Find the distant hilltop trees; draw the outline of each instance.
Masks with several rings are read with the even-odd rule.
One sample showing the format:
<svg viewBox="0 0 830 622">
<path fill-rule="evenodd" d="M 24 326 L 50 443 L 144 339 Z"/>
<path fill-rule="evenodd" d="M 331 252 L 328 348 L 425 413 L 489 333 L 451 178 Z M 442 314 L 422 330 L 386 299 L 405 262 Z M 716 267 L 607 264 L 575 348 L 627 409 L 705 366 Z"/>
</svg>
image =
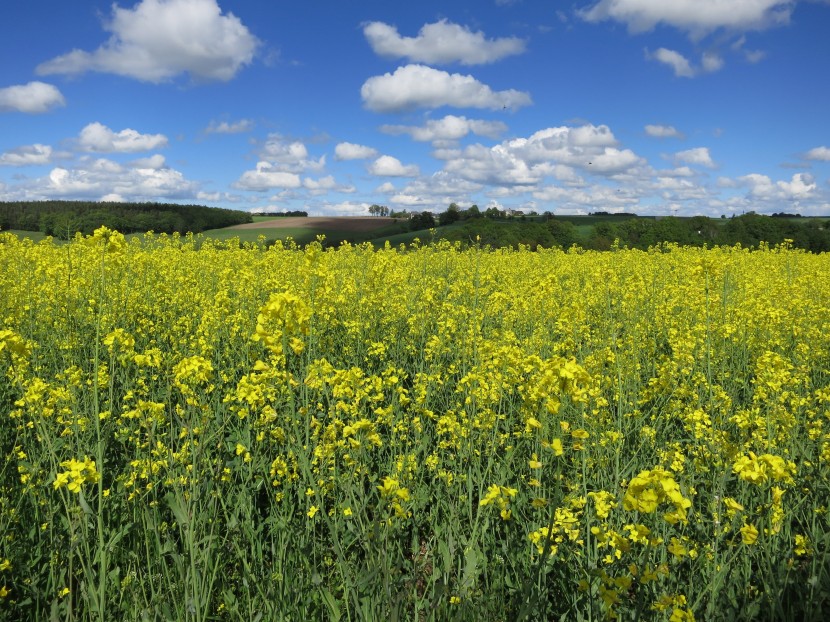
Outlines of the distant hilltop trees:
<svg viewBox="0 0 830 622">
<path fill-rule="evenodd" d="M 308 212 L 300 210 L 293 210 L 295 211 L 273 212 L 258 212 L 254 214 L 258 216 L 275 217 L 308 217 Z"/>
<path fill-rule="evenodd" d="M 159 233 L 199 233 L 203 231 L 252 222 L 252 216 L 249 212 L 196 205 L 185 205 L 149 202 L 143 203 L 132 203 L 53 200 L 55 201 L 38 201 L 0 202 L 0 230 L 14 229 L 28 231 L 39 231 L 45 234 L 62 239 L 69 239 L 77 233 L 89 234 L 99 227 L 104 226 L 126 233 L 153 231 Z"/>
<path fill-rule="evenodd" d="M 664 243 L 692 246 L 739 245 L 749 248 L 757 248 L 764 244 L 772 246 L 786 244 L 813 252 L 830 252 L 830 220 L 819 218 L 804 218 L 797 214 L 782 212 L 766 215 L 750 212 L 729 218 L 663 216 L 659 217 L 639 216 L 633 213 L 597 211 L 581 216 L 556 216 L 550 212 L 525 214 L 511 210 L 502 210 L 492 206 L 482 211 L 475 204 L 464 210 L 453 202 L 443 213 L 392 211 L 391 217 L 408 219 L 410 231 L 434 229 L 436 238 L 468 244 L 475 243 L 495 247 L 516 247 L 521 244 L 533 249 L 557 246 L 567 248 L 574 244 L 586 249 L 608 250 L 614 247 L 644 249 Z"/>
</svg>

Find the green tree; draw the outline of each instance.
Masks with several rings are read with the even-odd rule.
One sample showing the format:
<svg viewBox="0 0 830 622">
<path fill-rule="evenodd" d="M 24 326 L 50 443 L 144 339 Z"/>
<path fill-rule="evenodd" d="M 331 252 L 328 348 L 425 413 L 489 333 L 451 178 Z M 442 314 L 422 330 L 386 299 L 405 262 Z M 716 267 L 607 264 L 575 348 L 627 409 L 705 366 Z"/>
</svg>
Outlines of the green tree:
<svg viewBox="0 0 830 622">
<path fill-rule="evenodd" d="M 439 216 L 439 226 L 445 226 L 454 223 L 461 219 L 461 211 L 459 207 L 456 203 L 451 203 L 446 211 L 441 213 Z"/>
<path fill-rule="evenodd" d="M 434 228 L 436 223 L 433 214 L 428 211 L 422 211 L 424 212 L 414 214 L 410 219 L 410 230 L 417 231 L 415 230 L 429 229 Z"/>
</svg>

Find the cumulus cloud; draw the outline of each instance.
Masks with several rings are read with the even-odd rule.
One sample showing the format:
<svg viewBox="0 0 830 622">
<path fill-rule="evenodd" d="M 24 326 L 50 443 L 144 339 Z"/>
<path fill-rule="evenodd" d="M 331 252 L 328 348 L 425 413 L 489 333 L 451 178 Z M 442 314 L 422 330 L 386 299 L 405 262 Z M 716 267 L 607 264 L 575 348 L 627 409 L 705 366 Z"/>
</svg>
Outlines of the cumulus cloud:
<svg viewBox="0 0 830 622">
<path fill-rule="evenodd" d="M 532 187 L 547 177 L 561 178 L 571 182 L 580 182 L 574 168 L 589 174 L 608 176 L 617 175 L 645 165 L 645 161 L 630 150 L 618 148 L 616 139 L 608 126 L 587 124 L 582 126 L 547 128 L 536 132 L 529 137 L 509 140 L 489 148 L 479 144 L 470 145 L 454 157 L 447 158 L 445 170 L 465 179 L 485 184 Z"/>
<path fill-rule="evenodd" d="M 688 59 L 678 52 L 664 48 L 660 48 L 650 55 L 654 60 L 669 66 L 674 70 L 675 76 L 680 77 L 686 77 L 690 78 L 694 76 L 695 72 Z"/>
<path fill-rule="evenodd" d="M 826 161 L 830 161 L 830 148 L 824 146 L 820 146 L 814 148 L 810 150 L 805 154 L 805 158 L 809 160 Z"/>
<path fill-rule="evenodd" d="M 271 134 L 259 150 L 260 161 L 256 165 L 254 170 L 245 171 L 233 185 L 234 188 L 259 192 L 277 188 L 285 189 L 296 189 L 302 186 L 300 174 L 311 171 L 320 171 L 325 168 L 325 154 L 317 159 L 310 157 L 307 147 L 300 141 L 288 141 L 278 134 Z"/>
<path fill-rule="evenodd" d="M 52 158 L 52 147 L 47 145 L 39 144 L 32 144 L 34 145 L 23 146 L 4 153 L 0 154 L 0 165 L 9 166 L 35 166 L 48 164 Z"/>
<path fill-rule="evenodd" d="M 304 178 L 301 185 L 313 195 L 319 195 L 326 194 L 330 192 L 351 193 L 355 192 L 356 188 L 351 185 L 342 185 L 338 184 L 333 176 L 329 175 L 315 180 L 311 178 Z"/>
<path fill-rule="evenodd" d="M 474 134 L 491 138 L 497 138 L 507 130 L 507 126 L 499 121 L 490 121 L 470 119 L 463 116 L 448 115 L 440 119 L 430 119 L 422 126 L 390 125 L 381 126 L 381 131 L 393 135 L 408 134 L 415 140 L 420 142 L 451 141 L 456 141 L 470 134 Z"/>
<path fill-rule="evenodd" d="M 289 189 L 290 188 L 299 188 L 301 184 L 299 175 L 295 173 L 281 170 L 276 166 L 266 161 L 259 161 L 254 170 L 244 172 L 240 178 L 232 186 L 238 189 L 256 191 L 265 191 L 277 188 Z"/>
<path fill-rule="evenodd" d="M 406 58 L 412 62 L 437 64 L 457 62 L 466 65 L 473 65 L 491 63 L 507 56 L 524 53 L 526 45 L 524 40 L 514 37 L 494 39 L 487 39 L 482 31 L 474 32 L 465 27 L 443 19 L 435 23 L 423 25 L 416 37 L 401 36 L 396 27 L 380 22 L 372 22 L 365 25 L 363 31 L 374 52 L 388 58 Z"/>
<path fill-rule="evenodd" d="M 382 184 L 375 189 L 375 192 L 383 194 L 388 194 L 393 193 L 397 191 L 396 187 L 391 182 L 387 181 Z"/>
<path fill-rule="evenodd" d="M 312 203 L 306 206 L 311 214 L 322 216 L 368 216 L 371 203 L 366 202 L 352 201 L 334 202 L 324 201 L 322 202 Z"/>
<path fill-rule="evenodd" d="M 515 185 L 532 187 L 540 182 L 549 171 L 549 167 L 530 164 L 504 144 L 497 145 L 491 148 L 478 144 L 467 147 L 459 157 L 447 160 L 444 170 L 467 180 L 483 184 L 516 186 Z"/>
<path fill-rule="evenodd" d="M 38 81 L 33 81 L 26 84 L 0 88 L 0 112 L 11 112 L 16 111 L 31 114 L 37 114 L 44 113 L 55 107 L 65 106 L 65 98 L 55 86 Z"/>
<path fill-rule="evenodd" d="M 127 128 L 118 132 L 114 132 L 106 126 L 98 122 L 93 122 L 84 127 L 81 131 L 77 141 L 78 146 L 80 150 L 89 152 L 110 153 L 116 152 L 123 153 L 146 151 L 163 147 L 167 145 L 168 139 L 162 134 L 141 134 L 135 130 Z"/>
<path fill-rule="evenodd" d="M 246 119 L 242 119 L 235 122 L 230 122 L 224 121 L 220 122 L 212 121 L 204 131 L 208 134 L 234 134 L 247 132 L 252 130 L 254 126 L 253 121 Z"/>
<path fill-rule="evenodd" d="M 716 166 L 710 155 L 708 148 L 704 147 L 700 147 L 678 152 L 674 154 L 674 158 L 675 162 L 685 163 L 689 164 L 698 165 L 710 168 L 714 168 Z"/>
<path fill-rule="evenodd" d="M 753 173 L 737 178 L 738 182 L 749 187 L 749 193 L 753 198 L 763 200 L 780 200 L 784 199 L 795 200 L 811 198 L 817 188 L 817 184 L 810 174 L 802 173 L 797 173 L 793 175 L 790 181 L 780 181 L 774 182 L 766 175 Z"/>
<path fill-rule="evenodd" d="M 137 168 L 154 169 L 156 170 L 164 168 L 166 163 L 165 157 L 160 154 L 155 154 L 147 158 L 143 158 L 130 162 L 130 166 Z"/>
<path fill-rule="evenodd" d="M 609 19 L 626 24 L 630 32 L 637 33 L 648 31 L 659 25 L 671 26 L 698 38 L 719 29 L 725 29 L 737 31 L 759 30 L 788 23 L 795 5 L 792 0 L 743 0 L 739 2 L 726 2 L 722 0 L 609 0 L 600 0 L 591 6 L 579 12 L 582 18 L 590 22 L 596 22 Z"/>
<path fill-rule="evenodd" d="M 269 162 L 279 170 L 296 173 L 311 171 L 319 171 L 325 168 L 325 154 L 317 159 L 311 158 L 304 143 L 300 141 L 288 141 L 278 134 L 270 134 L 259 152 L 260 159 Z"/>
<path fill-rule="evenodd" d="M 419 175 L 419 169 L 417 165 L 404 165 L 396 158 L 386 155 L 382 155 L 373 162 L 368 168 L 369 173 L 378 176 L 403 177 L 414 177 Z"/>
<path fill-rule="evenodd" d="M 612 212 L 620 212 L 638 205 L 638 198 L 617 192 L 612 188 L 597 185 L 587 188 L 569 188 L 553 185 L 547 185 L 533 192 L 532 196 L 537 200 L 556 203 L 557 212 L 584 214 L 598 206 L 603 206 L 603 209 Z"/>
<path fill-rule="evenodd" d="M 424 210 L 436 206 L 436 203 L 419 196 L 402 192 L 392 195 L 389 199 L 390 203 L 401 207 L 412 208 L 416 208 L 419 210 Z"/>
<path fill-rule="evenodd" d="M 645 126 L 645 131 L 648 136 L 659 138 L 684 138 L 684 135 L 674 127 L 669 125 L 660 125 L 650 124 Z"/>
<path fill-rule="evenodd" d="M 662 170 L 656 172 L 659 177 L 693 177 L 697 174 L 688 166 L 679 166 L 672 169 L 666 170 Z"/>
<path fill-rule="evenodd" d="M 76 49 L 39 65 L 36 72 L 41 75 L 60 74 L 75 75 L 91 71 L 115 74 L 155 83 L 167 81 L 185 73 L 198 80 L 231 80 L 242 67 L 251 63 L 259 43 L 242 22 L 231 13 L 223 14 L 216 0 L 143 0 L 131 8 L 122 8 L 114 4 L 111 17 L 103 26 L 110 34 L 109 40 L 95 51 L 90 52 Z"/>
<path fill-rule="evenodd" d="M 46 177 L 31 180 L 21 188 L 16 189 L 18 197 L 30 199 L 71 197 L 76 199 L 97 200 L 123 200 L 128 201 L 192 199 L 198 188 L 197 184 L 186 179 L 181 172 L 167 167 L 151 168 L 120 164 L 105 158 L 92 159 L 83 157 L 72 167 L 54 167 Z"/>
<path fill-rule="evenodd" d="M 714 52 L 705 52 L 702 56 L 701 67 L 704 72 L 711 73 L 718 71 L 724 66 L 724 62 L 721 56 Z"/>
<path fill-rule="evenodd" d="M 341 161 L 365 159 L 375 157 L 378 153 L 376 149 L 363 145 L 347 142 L 341 142 L 336 145 L 335 150 L 335 159 Z"/>
<path fill-rule="evenodd" d="M 529 93 L 512 90 L 494 91 L 488 86 L 469 75 L 453 74 L 422 65 L 414 64 L 399 67 L 395 72 L 369 78 L 361 87 L 361 95 L 366 107 L 374 112 L 395 112 L 416 108 L 437 108 L 443 106 L 450 106 L 462 108 L 505 109 L 515 109 L 532 103 Z"/>
<path fill-rule="evenodd" d="M 444 210 L 450 203 L 455 202 L 460 204 L 471 203 L 472 194 L 481 190 L 483 185 L 463 179 L 446 171 L 439 171 L 431 175 L 418 178 L 409 182 L 398 192 L 391 186 L 387 189 L 393 194 L 390 198 L 390 202 L 401 206 L 405 206 L 421 210 L 428 209 Z"/>
</svg>

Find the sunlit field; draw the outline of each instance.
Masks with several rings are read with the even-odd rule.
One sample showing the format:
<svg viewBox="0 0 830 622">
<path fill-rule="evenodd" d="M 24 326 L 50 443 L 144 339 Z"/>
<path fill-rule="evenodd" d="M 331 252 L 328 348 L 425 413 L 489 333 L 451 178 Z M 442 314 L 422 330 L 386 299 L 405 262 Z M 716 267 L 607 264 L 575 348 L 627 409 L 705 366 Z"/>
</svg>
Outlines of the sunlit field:
<svg viewBox="0 0 830 622">
<path fill-rule="evenodd" d="M 117 233 L 103 230 L 61 246 L 0 234 L 0 451 L 0 620 L 605 620 L 824 620 L 830 609 L 830 259 L 781 247 L 750 252 L 741 248 L 622 250 L 604 252 L 459 249 L 446 243 L 401 249 L 358 246 L 293 248 L 151 235 L 128 241 Z"/>
</svg>

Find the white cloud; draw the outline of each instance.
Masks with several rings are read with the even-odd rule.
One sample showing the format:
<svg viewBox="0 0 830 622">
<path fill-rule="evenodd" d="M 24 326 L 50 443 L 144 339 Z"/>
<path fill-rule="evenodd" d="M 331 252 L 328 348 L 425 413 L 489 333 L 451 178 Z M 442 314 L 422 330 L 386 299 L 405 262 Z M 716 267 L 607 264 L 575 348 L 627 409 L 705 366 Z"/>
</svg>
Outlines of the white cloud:
<svg viewBox="0 0 830 622">
<path fill-rule="evenodd" d="M 302 185 L 305 189 L 309 190 L 312 195 L 321 195 L 330 192 L 351 193 L 356 191 L 356 187 L 349 185 L 338 185 L 333 176 L 329 175 L 315 180 L 307 177 L 303 179 Z"/>
<path fill-rule="evenodd" d="M 717 186 L 720 188 L 736 188 L 742 184 L 736 180 L 726 177 L 720 176 L 717 180 Z"/>
<path fill-rule="evenodd" d="M 488 86 L 469 75 L 453 74 L 422 65 L 415 64 L 399 67 L 395 72 L 369 78 L 361 87 L 361 96 L 367 108 L 376 112 L 394 112 L 421 107 L 426 108 L 436 108 L 445 106 L 493 109 L 515 109 L 532 103 L 529 93 L 514 90 L 494 91 Z"/>
<path fill-rule="evenodd" d="M 674 158 L 675 162 L 680 162 L 689 164 L 705 166 L 709 168 L 713 168 L 716 166 L 710 155 L 708 148 L 704 147 L 699 147 L 675 153 Z"/>
<path fill-rule="evenodd" d="M 37 81 L 33 81 L 23 85 L 16 85 L 0 89 L 0 112 L 7 112 L 14 111 L 32 114 L 44 113 L 55 107 L 65 106 L 65 99 L 58 89 L 52 85 Z"/>
<path fill-rule="evenodd" d="M 419 175 L 419 169 L 417 165 L 404 165 L 396 158 L 386 155 L 382 155 L 373 162 L 368 168 L 369 173 L 378 176 L 405 177 L 414 177 Z"/>
<path fill-rule="evenodd" d="M 817 187 L 815 181 L 808 173 L 795 173 L 789 182 L 785 181 L 774 182 L 766 175 L 753 173 L 737 178 L 738 182 L 749 187 L 749 193 L 753 198 L 761 200 L 780 200 L 785 199 L 794 200 L 811 198 Z"/>
<path fill-rule="evenodd" d="M 388 194 L 393 193 L 397 191 L 396 187 L 392 183 L 387 181 L 382 184 L 375 189 L 375 192 L 383 194 Z"/>
<path fill-rule="evenodd" d="M 673 68 L 676 77 L 686 77 L 690 78 L 694 76 L 695 72 L 690 63 L 685 57 L 676 51 L 663 48 L 659 48 L 650 56 L 656 60 Z"/>
<path fill-rule="evenodd" d="M 130 9 L 113 5 L 112 17 L 103 26 L 111 35 L 109 40 L 95 51 L 89 52 L 76 49 L 46 62 L 36 68 L 40 75 L 59 74 L 78 74 L 90 71 L 110 73 L 156 83 L 170 80 L 184 72 L 198 80 L 231 80 L 242 67 L 251 63 L 259 42 L 232 13 L 223 14 L 216 0 L 143 0 Z"/>
<path fill-rule="evenodd" d="M 52 158 L 52 147 L 47 145 L 39 144 L 32 144 L 34 145 L 23 146 L 4 153 L 0 154 L 0 165 L 11 166 L 35 166 L 48 164 Z"/>
<path fill-rule="evenodd" d="M 234 122 L 223 121 L 218 123 L 212 120 L 205 130 L 205 133 L 210 134 L 234 134 L 247 132 L 252 130 L 254 126 L 253 120 L 245 119 L 241 119 L 241 120 Z"/>
<path fill-rule="evenodd" d="M 287 189 L 294 189 L 299 188 L 303 185 L 299 174 L 311 171 L 317 172 L 325 168 L 325 154 L 318 159 L 311 158 L 304 143 L 297 141 L 286 141 L 278 134 L 270 134 L 259 150 L 260 161 L 256 165 L 254 170 L 245 171 L 241 176 L 232 186 L 237 189 L 256 191 L 264 191 L 276 188 Z M 309 180 L 311 186 L 317 184 L 313 189 L 306 185 L 307 189 L 319 190 L 325 182 Z"/>
<path fill-rule="evenodd" d="M 592 161 L 589 165 L 591 172 L 607 175 L 611 175 L 623 172 L 636 166 L 644 163 L 643 159 L 638 156 L 629 149 L 621 150 L 614 148 L 605 148 L 604 152 L 593 157 Z"/>
<path fill-rule="evenodd" d="M 651 194 L 656 193 L 666 202 L 687 202 L 695 200 L 704 200 L 709 196 L 709 192 L 705 186 L 695 183 L 692 179 L 668 176 L 660 176 L 643 186 L 642 190 L 648 190 Z"/>
<path fill-rule="evenodd" d="M 776 182 L 777 186 L 784 195 L 788 198 L 801 199 L 810 197 L 817 188 L 815 181 L 809 174 L 803 173 L 794 174 L 790 182 L 780 181 Z"/>
<path fill-rule="evenodd" d="M 116 133 L 101 123 L 93 122 L 84 127 L 80 133 L 78 140 L 78 146 L 81 150 L 89 152 L 112 153 L 112 152 L 127 153 L 145 151 L 160 148 L 167 145 L 168 139 L 162 134 L 141 134 L 132 129 L 125 129 Z"/>
<path fill-rule="evenodd" d="M 443 211 L 452 202 L 459 204 L 471 204 L 473 194 L 478 192 L 484 187 L 480 184 L 463 179 L 446 171 L 439 171 L 431 175 L 421 177 L 410 182 L 398 192 L 394 193 L 389 199 L 391 203 L 412 208 Z"/>
<path fill-rule="evenodd" d="M 433 23 L 424 25 L 420 30 L 417 37 L 402 37 L 396 28 L 382 22 L 372 22 L 365 25 L 363 31 L 373 51 L 379 55 L 390 58 L 406 58 L 410 61 L 437 64 L 458 62 L 465 65 L 471 65 L 491 63 L 507 56 L 523 53 L 525 49 L 525 41 L 514 37 L 494 39 L 486 39 L 483 32 L 473 32 L 466 27 L 443 20 Z"/>
<path fill-rule="evenodd" d="M 311 158 L 304 143 L 297 141 L 288 142 L 278 134 L 270 134 L 260 150 L 259 155 L 262 160 L 270 162 L 279 170 L 297 173 L 309 171 L 319 171 L 325 168 L 325 154 L 317 159 Z"/>
<path fill-rule="evenodd" d="M 680 166 L 673 169 L 667 170 L 662 170 L 657 172 L 658 176 L 663 177 L 693 177 L 697 174 L 688 166 Z"/>
<path fill-rule="evenodd" d="M 810 150 L 805 154 L 805 158 L 809 160 L 830 161 L 830 148 L 824 146 L 820 146 L 814 148 Z"/>
<path fill-rule="evenodd" d="M 265 191 L 277 188 L 299 188 L 301 184 L 299 175 L 293 172 L 289 172 L 282 170 L 268 162 L 264 161 L 257 162 L 255 170 L 249 171 L 245 171 L 240 178 L 232 186 L 242 190 L 261 191 Z"/>
<path fill-rule="evenodd" d="M 765 51 L 759 50 L 745 50 L 745 57 L 747 61 L 753 64 L 760 62 L 766 55 Z"/>
<path fill-rule="evenodd" d="M 415 140 L 421 142 L 448 141 L 456 141 L 471 133 L 495 139 L 507 130 L 507 126 L 499 121 L 490 121 L 470 119 L 463 116 L 447 115 L 440 119 L 430 119 L 422 126 L 385 125 L 380 128 L 383 132 L 394 135 L 408 134 Z"/>
<path fill-rule="evenodd" d="M 230 193 L 217 191 L 211 192 L 200 191 L 195 194 L 196 199 L 203 202 L 214 203 L 226 202 L 237 203 L 241 201 L 242 196 Z"/>
<path fill-rule="evenodd" d="M 545 176 L 545 169 L 535 168 L 502 143 L 491 148 L 476 144 L 466 148 L 460 157 L 448 160 L 443 170 L 467 180 L 483 184 L 532 186 L 539 183 Z"/>
<path fill-rule="evenodd" d="M 684 138 L 684 135 L 673 126 L 649 124 L 645 126 L 645 131 L 648 136 L 659 138 Z"/>
<path fill-rule="evenodd" d="M 601 206 L 604 211 L 617 212 L 625 211 L 635 207 L 639 203 L 637 198 L 623 194 L 605 186 L 593 186 L 589 188 L 579 189 L 566 188 L 560 186 L 550 185 L 541 188 L 533 192 L 533 197 L 539 201 L 555 202 L 557 212 L 578 213 L 585 213 Z"/>
<path fill-rule="evenodd" d="M 354 201 L 332 202 L 325 201 L 320 203 L 314 203 L 306 207 L 310 208 L 309 212 L 318 216 L 368 216 L 371 203 Z"/>
<path fill-rule="evenodd" d="M 335 150 L 335 159 L 340 161 L 364 159 L 375 157 L 378 153 L 376 149 L 363 145 L 346 142 L 341 142 L 336 145 Z"/>
<path fill-rule="evenodd" d="M 105 158 L 91 159 L 84 156 L 72 167 L 55 167 L 45 177 L 28 181 L 16 189 L 15 194 L 20 199 L 36 200 L 46 198 L 74 198 L 92 200 L 98 200 L 108 196 L 107 200 L 115 200 L 116 196 L 126 201 L 193 199 L 197 190 L 197 184 L 186 179 L 181 172 L 165 167 L 159 169 L 124 166 Z"/>
<path fill-rule="evenodd" d="M 714 52 L 705 52 L 702 56 L 702 70 L 708 73 L 713 73 L 723 68 L 724 62 L 721 56 Z"/>
<path fill-rule="evenodd" d="M 222 198 L 222 192 L 208 192 L 200 191 L 196 193 L 196 198 L 200 200 L 211 203 L 218 203 Z"/>
<path fill-rule="evenodd" d="M 100 202 L 118 203 L 125 202 L 124 197 L 119 194 L 115 193 L 110 193 L 101 197 Z"/>
<path fill-rule="evenodd" d="M 627 24 L 630 32 L 636 33 L 648 31 L 660 24 L 672 26 L 697 38 L 721 28 L 738 31 L 758 30 L 787 23 L 796 3 L 791 0 L 744 0 L 736 1 L 712 0 L 601 0 L 579 14 L 588 21 L 593 22 L 610 19 Z"/>
<path fill-rule="evenodd" d="M 155 154 L 147 158 L 143 158 L 130 162 L 130 166 L 136 168 L 153 169 L 157 170 L 165 167 L 165 157 L 160 154 Z"/>
<path fill-rule="evenodd" d="M 445 166 L 445 170 L 467 180 L 485 184 L 533 187 L 547 177 L 562 178 L 572 183 L 581 182 L 573 169 L 578 169 L 586 173 L 607 176 L 617 175 L 645 165 L 645 161 L 630 150 L 616 148 L 617 142 L 611 130 L 605 125 L 596 126 L 588 124 L 584 126 L 547 128 L 536 132 L 528 138 L 518 138 L 506 141 L 489 148 L 479 144 L 469 146 L 455 157 L 448 157 Z"/>
<path fill-rule="evenodd" d="M 415 195 L 403 193 L 399 193 L 390 197 L 389 201 L 396 205 L 404 207 L 417 207 L 421 210 L 435 206 L 433 203 L 426 200 L 422 197 Z"/>
</svg>

